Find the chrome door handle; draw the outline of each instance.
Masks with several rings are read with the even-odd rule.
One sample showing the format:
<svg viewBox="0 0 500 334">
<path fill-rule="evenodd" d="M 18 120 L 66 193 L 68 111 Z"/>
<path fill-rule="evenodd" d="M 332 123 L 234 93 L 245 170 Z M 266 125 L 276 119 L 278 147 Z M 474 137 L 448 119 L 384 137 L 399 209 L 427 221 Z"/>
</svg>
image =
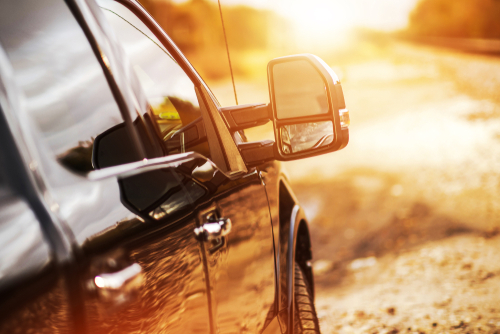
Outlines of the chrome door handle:
<svg viewBox="0 0 500 334">
<path fill-rule="evenodd" d="M 210 219 L 209 222 L 205 223 L 201 226 L 194 229 L 194 232 L 197 239 L 203 241 L 210 241 L 217 240 L 225 236 L 230 233 L 231 229 L 231 220 L 228 218 L 215 218 L 214 220 Z"/>
<path fill-rule="evenodd" d="M 141 265 L 135 263 L 117 272 L 111 273 L 105 273 L 95 276 L 93 281 L 99 297 L 101 301 L 112 304 L 114 306 L 118 306 L 128 301 L 134 297 L 138 291 L 143 281 L 143 275 Z"/>
</svg>

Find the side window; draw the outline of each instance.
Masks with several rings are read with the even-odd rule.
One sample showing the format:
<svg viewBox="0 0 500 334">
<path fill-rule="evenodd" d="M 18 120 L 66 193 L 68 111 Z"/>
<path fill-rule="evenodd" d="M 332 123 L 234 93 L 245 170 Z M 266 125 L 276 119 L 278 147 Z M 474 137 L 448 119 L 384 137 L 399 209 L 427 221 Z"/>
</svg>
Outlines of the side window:
<svg viewBox="0 0 500 334">
<path fill-rule="evenodd" d="M 150 116 L 163 145 L 166 155 L 193 151 L 210 158 L 210 152 L 201 116 L 200 105 L 193 83 L 186 74 L 147 26 L 131 11 L 119 3 L 109 0 L 97 0 L 120 41 L 144 90 L 151 108 Z"/>
<path fill-rule="evenodd" d="M 26 98 L 26 110 L 30 120 L 35 126 L 40 134 L 37 138 L 41 138 L 57 158 L 58 162 L 73 172 L 83 174 L 93 170 L 92 155 L 94 140 L 98 135 L 123 122 L 120 112 L 99 64 L 85 35 L 64 2 L 47 0 L 37 8 L 18 13 L 21 8 L 32 8 L 31 4 L 13 6 L 0 15 L 0 40 L 13 67 L 16 82 Z M 123 146 L 131 145 L 131 140 Z"/>
</svg>

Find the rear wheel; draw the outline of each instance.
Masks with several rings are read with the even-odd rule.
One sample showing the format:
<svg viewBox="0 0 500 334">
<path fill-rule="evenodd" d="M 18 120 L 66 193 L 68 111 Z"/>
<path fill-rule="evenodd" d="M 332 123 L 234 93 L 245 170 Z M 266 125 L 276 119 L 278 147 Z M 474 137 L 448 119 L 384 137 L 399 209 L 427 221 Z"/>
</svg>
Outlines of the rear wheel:
<svg viewBox="0 0 500 334">
<path fill-rule="evenodd" d="M 312 290 L 300 266 L 295 262 L 295 270 L 294 275 L 295 275 L 294 316 L 294 334 L 320 334 L 319 324 L 314 305 L 314 301 L 312 295 Z"/>
</svg>

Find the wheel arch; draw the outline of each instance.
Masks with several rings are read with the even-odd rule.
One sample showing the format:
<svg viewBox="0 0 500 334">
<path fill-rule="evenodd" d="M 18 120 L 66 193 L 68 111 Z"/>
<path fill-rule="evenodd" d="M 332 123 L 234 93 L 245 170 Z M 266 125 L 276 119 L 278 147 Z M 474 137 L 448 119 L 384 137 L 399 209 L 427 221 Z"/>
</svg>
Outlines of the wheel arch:
<svg viewBox="0 0 500 334">
<path fill-rule="evenodd" d="M 284 332 L 292 333 L 286 329 L 293 329 L 294 277 L 294 264 L 296 260 L 305 274 L 307 279 L 311 284 L 311 290 L 314 296 L 313 272 L 310 263 L 312 256 L 311 243 L 308 222 L 305 214 L 286 179 L 281 179 L 279 185 L 279 248 L 278 256 L 279 294 L 278 304 L 279 310 L 279 321 Z"/>
</svg>

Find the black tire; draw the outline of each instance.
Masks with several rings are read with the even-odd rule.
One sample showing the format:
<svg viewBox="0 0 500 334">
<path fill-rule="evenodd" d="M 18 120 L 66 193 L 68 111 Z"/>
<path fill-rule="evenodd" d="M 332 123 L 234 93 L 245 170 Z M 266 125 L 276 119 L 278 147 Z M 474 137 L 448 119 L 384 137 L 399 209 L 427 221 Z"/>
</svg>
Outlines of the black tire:
<svg viewBox="0 0 500 334">
<path fill-rule="evenodd" d="M 311 291 L 312 290 L 300 266 L 295 262 L 295 285 L 294 304 L 295 308 L 294 315 L 294 334 L 320 334 L 319 322 L 317 316 Z"/>
</svg>

